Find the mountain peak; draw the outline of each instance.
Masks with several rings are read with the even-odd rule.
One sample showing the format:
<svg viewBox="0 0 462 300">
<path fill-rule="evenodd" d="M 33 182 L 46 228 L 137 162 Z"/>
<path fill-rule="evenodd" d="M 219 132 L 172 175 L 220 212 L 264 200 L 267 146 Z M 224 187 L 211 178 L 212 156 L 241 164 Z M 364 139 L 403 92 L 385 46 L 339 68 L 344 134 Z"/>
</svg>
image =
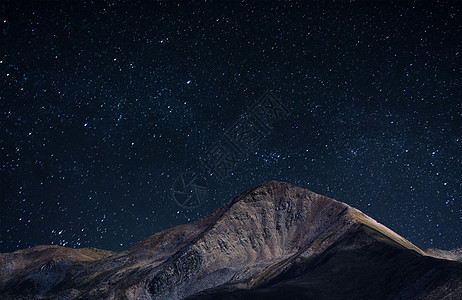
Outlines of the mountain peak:
<svg viewBox="0 0 462 300">
<path fill-rule="evenodd" d="M 5 298 L 84 298 L 181 299 L 189 296 L 194 299 L 225 298 L 230 295 L 240 298 L 261 298 L 278 299 L 282 297 L 337 298 L 347 295 L 351 298 L 381 298 L 384 293 L 422 298 L 427 292 L 433 295 L 459 295 L 460 289 L 448 290 L 446 282 L 452 282 L 450 286 L 462 286 L 462 266 L 460 262 L 440 259 L 458 257 L 433 250 L 433 258 L 396 233 L 349 205 L 284 182 L 271 181 L 246 190 L 223 207 L 201 219 L 157 233 L 127 251 L 116 253 L 91 249 L 73 249 L 43 245 L 32 250 L 0 255 L 0 294 Z M 354 290 L 350 286 L 351 278 L 357 278 L 353 282 Z M 439 274 L 437 280 L 430 274 Z M 376 289 L 370 288 L 371 281 Z"/>
</svg>

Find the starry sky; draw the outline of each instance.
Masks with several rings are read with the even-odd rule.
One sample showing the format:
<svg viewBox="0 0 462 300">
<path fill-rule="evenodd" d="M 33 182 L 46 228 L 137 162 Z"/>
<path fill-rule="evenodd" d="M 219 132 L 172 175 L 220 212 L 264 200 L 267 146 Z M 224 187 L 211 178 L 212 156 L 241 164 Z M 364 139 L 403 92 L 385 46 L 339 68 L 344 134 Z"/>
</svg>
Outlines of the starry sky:
<svg viewBox="0 0 462 300">
<path fill-rule="evenodd" d="M 271 180 L 284 181 L 342 201 L 359 209 L 422 248 L 435 247 L 445 249 L 462 247 L 461 117 L 462 109 L 462 4 L 451 1 L 443 2 L 341 2 L 319 4 L 312 2 L 198 2 L 194 4 L 150 1 L 36 1 L 5 1 L 1 2 L 0 93 L 0 252 L 7 252 L 42 244 L 124 250 L 156 232 L 205 216 L 248 188 Z M 265 135 L 227 164 L 226 174 L 219 178 L 204 163 L 234 125 L 252 114 L 252 106 L 269 91 L 288 112 L 274 120 Z M 197 207 L 189 208 L 176 204 L 172 188 L 180 175 L 192 172 L 206 182 L 207 193 Z"/>
</svg>

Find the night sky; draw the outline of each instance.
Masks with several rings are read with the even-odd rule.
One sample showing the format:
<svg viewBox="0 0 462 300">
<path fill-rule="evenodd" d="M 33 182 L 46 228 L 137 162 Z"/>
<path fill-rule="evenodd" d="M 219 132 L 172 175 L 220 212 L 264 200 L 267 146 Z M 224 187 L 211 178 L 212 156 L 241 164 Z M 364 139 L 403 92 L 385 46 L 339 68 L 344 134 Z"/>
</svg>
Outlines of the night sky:
<svg viewBox="0 0 462 300">
<path fill-rule="evenodd" d="M 156 232 L 205 216 L 248 188 L 271 180 L 284 181 L 339 200 L 359 209 L 422 248 L 435 247 L 445 249 L 462 247 L 462 171 L 461 167 L 462 81 L 462 2 L 338 2 L 334 4 L 246 2 L 206 2 L 193 4 L 149 1 L 85 2 L 5 1 L 1 0 L 0 93 L 0 252 L 7 252 L 42 244 L 124 250 Z M 176 203 L 172 187 L 181 174 L 191 176 L 193 171 L 209 193 L 201 196 L 201 204 L 189 209 Z M 282 109 L 278 117 L 256 126 L 254 107 L 268 96 Z M 247 135 L 247 147 L 229 147 L 230 130 L 241 124 L 257 130 L 259 137 Z M 235 154 L 219 170 L 209 171 L 219 147 Z"/>
</svg>

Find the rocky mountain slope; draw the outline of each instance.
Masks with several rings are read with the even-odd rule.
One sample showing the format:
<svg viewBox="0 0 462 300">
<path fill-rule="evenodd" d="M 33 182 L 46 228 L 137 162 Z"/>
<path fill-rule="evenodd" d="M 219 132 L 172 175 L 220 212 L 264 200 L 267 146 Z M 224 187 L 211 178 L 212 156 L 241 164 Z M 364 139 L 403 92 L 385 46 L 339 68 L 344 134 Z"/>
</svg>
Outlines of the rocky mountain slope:
<svg viewBox="0 0 462 300">
<path fill-rule="evenodd" d="M 361 212 L 345 204 L 286 183 L 270 182 L 246 191 L 221 208 L 206 217 L 189 224 L 175 227 L 153 235 L 127 251 L 117 253 L 95 249 L 72 249 L 55 246 L 41 246 L 0 255 L 0 299 L 262 299 L 462 299 L 462 263 L 459 249 L 449 252 L 434 249 L 424 252 L 405 239 Z"/>
</svg>

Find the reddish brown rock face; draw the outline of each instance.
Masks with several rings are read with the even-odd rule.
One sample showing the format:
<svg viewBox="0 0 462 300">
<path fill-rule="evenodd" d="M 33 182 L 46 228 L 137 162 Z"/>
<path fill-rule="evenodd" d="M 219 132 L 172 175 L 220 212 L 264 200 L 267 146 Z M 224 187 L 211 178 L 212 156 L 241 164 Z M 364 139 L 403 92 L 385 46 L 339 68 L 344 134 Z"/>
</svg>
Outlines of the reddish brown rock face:
<svg viewBox="0 0 462 300">
<path fill-rule="evenodd" d="M 0 254 L 0 294 L 2 299 L 30 299 L 41 298 L 64 299 L 180 299 L 188 297 L 192 299 L 283 299 L 289 297 L 303 299 L 356 299 L 360 298 L 377 299 L 397 298 L 416 299 L 462 299 L 462 265 L 458 251 L 448 252 L 434 249 L 426 253 L 392 231 L 348 205 L 285 183 L 270 182 L 246 191 L 222 208 L 202 219 L 155 234 L 127 251 L 116 253 L 95 249 L 71 249 L 54 246 L 40 246 L 7 254 Z"/>
</svg>

